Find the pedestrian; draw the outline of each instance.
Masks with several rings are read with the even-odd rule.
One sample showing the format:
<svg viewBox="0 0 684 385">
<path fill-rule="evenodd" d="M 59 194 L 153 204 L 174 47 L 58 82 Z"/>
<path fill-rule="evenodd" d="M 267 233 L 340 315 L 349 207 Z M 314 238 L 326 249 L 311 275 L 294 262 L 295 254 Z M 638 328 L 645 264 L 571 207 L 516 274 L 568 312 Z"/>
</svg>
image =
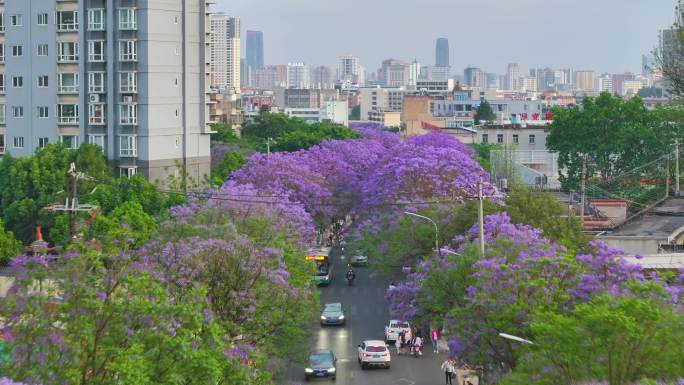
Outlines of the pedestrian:
<svg viewBox="0 0 684 385">
<path fill-rule="evenodd" d="M 435 327 L 434 326 L 431 330 L 430 336 L 432 341 L 434 352 L 434 353 L 438 353 L 438 341 L 440 340 L 439 329 Z"/>
<path fill-rule="evenodd" d="M 406 333 L 403 329 L 399 332 L 397 340 L 398 339 L 400 341 L 402 348 L 406 345 Z"/>
<path fill-rule="evenodd" d="M 397 351 L 397 355 L 401 355 L 402 353 L 402 343 L 400 338 L 397 338 L 395 342 L 395 346 Z"/>
<path fill-rule="evenodd" d="M 455 369 L 452 360 L 451 360 L 447 358 L 442 364 L 441 366 L 441 370 L 445 373 L 445 384 L 448 385 L 453 385 L 453 378 Z"/>
</svg>

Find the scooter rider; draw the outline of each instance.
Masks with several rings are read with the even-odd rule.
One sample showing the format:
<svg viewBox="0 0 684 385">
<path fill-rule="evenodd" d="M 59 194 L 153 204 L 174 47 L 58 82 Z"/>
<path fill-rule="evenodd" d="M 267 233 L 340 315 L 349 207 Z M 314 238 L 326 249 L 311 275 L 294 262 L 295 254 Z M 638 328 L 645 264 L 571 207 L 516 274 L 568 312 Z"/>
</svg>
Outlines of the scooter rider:
<svg viewBox="0 0 684 385">
<path fill-rule="evenodd" d="M 422 356 L 422 339 L 419 334 L 418 336 L 415 337 L 413 345 L 413 352 L 416 357 L 421 356 Z"/>
<path fill-rule="evenodd" d="M 346 278 L 349 283 L 351 283 L 355 278 L 355 273 L 350 263 L 347 267 Z"/>
</svg>

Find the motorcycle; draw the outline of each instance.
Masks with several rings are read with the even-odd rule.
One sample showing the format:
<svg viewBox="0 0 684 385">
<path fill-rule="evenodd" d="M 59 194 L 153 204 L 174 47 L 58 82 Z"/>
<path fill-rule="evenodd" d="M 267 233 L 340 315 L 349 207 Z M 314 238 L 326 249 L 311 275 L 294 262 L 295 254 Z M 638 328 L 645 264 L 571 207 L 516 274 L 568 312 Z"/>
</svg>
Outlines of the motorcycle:
<svg viewBox="0 0 684 385">
<path fill-rule="evenodd" d="M 348 286 L 352 286 L 353 282 L 355 278 L 355 275 L 352 273 L 348 273 L 346 276 L 347 281 L 348 285 Z"/>
<path fill-rule="evenodd" d="M 417 358 L 422 356 L 423 355 L 422 350 L 422 346 L 418 345 L 414 345 L 412 348 L 412 355 Z"/>
</svg>

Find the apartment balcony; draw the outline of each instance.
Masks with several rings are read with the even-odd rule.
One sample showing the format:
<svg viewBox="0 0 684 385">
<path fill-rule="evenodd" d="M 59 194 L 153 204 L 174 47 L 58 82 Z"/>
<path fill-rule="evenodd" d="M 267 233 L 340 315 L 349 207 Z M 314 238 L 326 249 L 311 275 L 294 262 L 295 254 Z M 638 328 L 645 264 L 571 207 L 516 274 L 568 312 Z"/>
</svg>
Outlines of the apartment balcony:
<svg viewBox="0 0 684 385">
<path fill-rule="evenodd" d="M 79 117 L 77 116 L 59 116 L 57 120 L 58 125 L 78 125 L 79 123 Z"/>
</svg>

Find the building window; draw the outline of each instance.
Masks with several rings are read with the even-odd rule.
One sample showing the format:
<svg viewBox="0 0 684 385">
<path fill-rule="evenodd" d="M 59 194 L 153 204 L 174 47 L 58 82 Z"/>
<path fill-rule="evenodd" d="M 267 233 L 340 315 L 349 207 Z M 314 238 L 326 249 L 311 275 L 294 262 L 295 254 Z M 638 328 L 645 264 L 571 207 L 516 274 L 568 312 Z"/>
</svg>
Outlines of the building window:
<svg viewBox="0 0 684 385">
<path fill-rule="evenodd" d="M 529 144 L 534 145 L 536 140 L 536 139 L 535 135 L 531 134 L 533 135 L 529 135 Z"/>
<path fill-rule="evenodd" d="M 78 43 L 74 42 L 59 42 L 58 45 L 58 62 L 73 62 L 78 61 L 79 57 L 79 50 Z"/>
<path fill-rule="evenodd" d="M 105 72 L 88 72 L 89 79 L 88 88 L 90 93 L 105 93 Z"/>
<path fill-rule="evenodd" d="M 13 140 L 13 147 L 19 149 L 23 149 L 24 147 L 24 137 L 14 137 Z"/>
<path fill-rule="evenodd" d="M 137 137 L 132 135 L 125 135 L 119 137 L 120 141 L 120 157 L 137 157 Z"/>
<path fill-rule="evenodd" d="M 46 13 L 39 13 L 37 16 L 37 25 L 41 25 L 44 26 L 48 25 L 48 14 Z"/>
<path fill-rule="evenodd" d="M 119 107 L 119 123 L 122 125 L 137 125 L 137 104 L 121 104 Z"/>
<path fill-rule="evenodd" d="M 137 29 L 136 10 L 133 8 L 124 8 L 119 10 L 119 29 L 124 30 L 133 30 Z"/>
<path fill-rule="evenodd" d="M 18 15 L 11 15 L 10 18 L 10 24 L 13 26 L 22 26 L 23 24 L 23 19 L 22 15 Z"/>
<path fill-rule="evenodd" d="M 5 73 L 0 73 L 0 93 L 4 93 L 5 91 L 5 85 L 4 78 L 5 80 L 4 74 Z"/>
<path fill-rule="evenodd" d="M 37 55 L 40 56 L 48 56 L 48 44 L 39 44 L 37 47 Z"/>
<path fill-rule="evenodd" d="M 101 31 L 105 29 L 105 9 L 88 9 L 88 30 L 93 31 Z"/>
<path fill-rule="evenodd" d="M 513 141 L 513 144 L 519 144 L 519 136 L 518 134 L 514 134 L 512 137 Z"/>
<path fill-rule="evenodd" d="M 5 124 L 6 120 L 6 119 L 5 112 L 6 114 L 5 108 L 5 104 L 0 104 L 0 124 Z M 2 146 L 0 146 L 0 147 L 4 147 Z"/>
<path fill-rule="evenodd" d="M 137 72 L 119 72 L 119 77 L 120 93 L 137 93 Z"/>
<path fill-rule="evenodd" d="M 48 75 L 42 75 L 38 77 L 38 87 L 41 88 L 47 88 L 48 86 Z"/>
<path fill-rule="evenodd" d="M 76 104 L 57 104 L 58 112 L 58 124 L 76 124 L 79 122 L 78 105 Z"/>
<path fill-rule="evenodd" d="M 12 56 L 16 57 L 20 57 L 23 56 L 23 46 L 21 45 L 13 45 L 12 48 Z"/>
<path fill-rule="evenodd" d="M 504 135 L 502 134 L 497 134 L 497 143 L 499 144 L 503 144 L 504 142 Z"/>
<path fill-rule="evenodd" d="M 4 13 L 1 13 L 0 11 L 0 32 L 4 32 L 5 30 L 4 17 Z"/>
<path fill-rule="evenodd" d="M 4 47 L 4 43 L 0 43 L 0 62 L 5 62 L 5 56 Z"/>
<path fill-rule="evenodd" d="M 484 144 L 488 143 L 488 134 L 482 134 L 482 141 L 480 141 Z"/>
<path fill-rule="evenodd" d="M 58 81 L 59 79 L 58 90 L 59 93 L 79 93 L 79 73 L 63 73 L 59 74 Z"/>
<path fill-rule="evenodd" d="M 121 167 L 120 170 L 120 176 L 123 177 L 130 178 L 137 174 L 137 168 L 133 167 Z"/>
<path fill-rule="evenodd" d="M 78 11 L 58 11 L 56 14 L 56 22 L 58 31 L 73 31 L 78 30 Z"/>
<path fill-rule="evenodd" d="M 93 103 L 88 105 L 89 113 L 89 124 L 94 125 L 101 125 L 105 124 L 105 112 L 104 114 L 105 108 L 105 103 Z"/>
<path fill-rule="evenodd" d="M 105 136 L 103 135 L 89 135 L 88 140 L 90 145 L 95 145 L 99 146 L 104 152 L 105 145 L 104 142 Z"/>
<path fill-rule="evenodd" d="M 123 40 L 119 42 L 119 57 L 120 61 L 137 61 L 137 45 L 135 40 Z"/>
<path fill-rule="evenodd" d="M 88 58 L 89 62 L 104 62 L 105 56 L 105 41 L 88 41 Z"/>
<path fill-rule="evenodd" d="M 23 86 L 23 76 L 14 76 L 13 79 L 13 87 L 16 88 L 22 88 Z"/>
<path fill-rule="evenodd" d="M 12 113 L 14 118 L 22 118 L 24 117 L 24 113 L 23 106 L 13 106 L 12 109 Z"/>
<path fill-rule="evenodd" d="M 45 148 L 49 142 L 49 138 L 45 137 L 40 137 L 39 140 L 39 148 Z"/>
<path fill-rule="evenodd" d="M 79 145 L 79 137 L 75 135 L 64 135 L 60 136 L 60 142 L 64 144 L 66 148 L 73 149 L 78 149 Z"/>
<path fill-rule="evenodd" d="M 49 111 L 48 106 L 39 106 L 38 108 L 37 106 L 38 114 L 38 118 L 49 118 Z"/>
</svg>

